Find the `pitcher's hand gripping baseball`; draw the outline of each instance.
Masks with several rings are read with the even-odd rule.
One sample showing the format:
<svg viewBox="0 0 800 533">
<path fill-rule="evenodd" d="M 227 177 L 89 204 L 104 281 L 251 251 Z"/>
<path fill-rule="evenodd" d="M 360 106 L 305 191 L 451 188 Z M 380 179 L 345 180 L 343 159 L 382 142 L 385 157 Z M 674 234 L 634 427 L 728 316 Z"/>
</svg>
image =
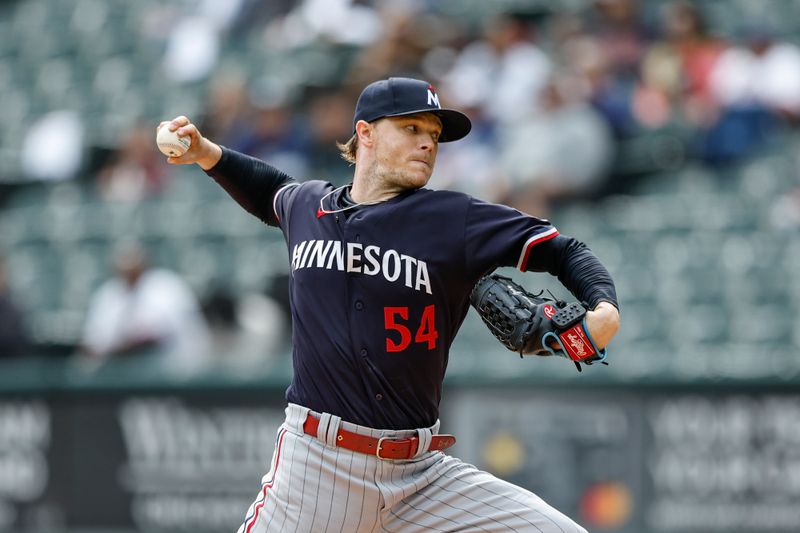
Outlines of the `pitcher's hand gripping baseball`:
<svg viewBox="0 0 800 533">
<path fill-rule="evenodd" d="M 162 121 L 156 128 L 157 136 L 156 141 L 159 148 L 168 157 L 167 162 L 171 164 L 189 164 L 196 163 L 205 170 L 212 168 L 220 159 L 222 155 L 222 150 L 220 146 L 206 138 L 200 133 L 196 125 L 191 122 L 187 117 L 181 115 L 169 121 Z M 175 150 L 174 155 L 169 152 Z"/>
<path fill-rule="evenodd" d="M 522 287 L 507 277 L 493 274 L 480 279 L 471 293 L 470 301 L 483 321 L 498 340 L 509 349 L 522 355 L 559 356 L 572 360 L 580 372 L 580 362 L 589 365 L 595 362 L 603 362 L 607 354 L 605 349 L 601 350 L 596 346 L 585 325 L 586 308 L 577 302 L 570 303 L 529 293 Z"/>
</svg>

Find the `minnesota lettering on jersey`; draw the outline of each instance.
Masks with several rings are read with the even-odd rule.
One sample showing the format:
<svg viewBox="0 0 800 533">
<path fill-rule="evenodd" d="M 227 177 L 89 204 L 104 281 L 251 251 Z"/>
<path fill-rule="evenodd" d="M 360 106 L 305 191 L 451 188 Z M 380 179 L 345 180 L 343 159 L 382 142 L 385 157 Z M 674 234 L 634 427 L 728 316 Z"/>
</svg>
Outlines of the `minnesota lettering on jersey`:
<svg viewBox="0 0 800 533">
<path fill-rule="evenodd" d="M 390 282 L 404 282 L 406 287 L 432 294 L 426 262 L 392 249 L 383 250 L 375 245 L 364 246 L 360 243 L 346 242 L 335 240 L 310 240 L 297 243 L 293 248 L 291 265 L 292 271 L 304 268 L 320 268 L 365 274 L 373 276 L 380 275 Z"/>
</svg>

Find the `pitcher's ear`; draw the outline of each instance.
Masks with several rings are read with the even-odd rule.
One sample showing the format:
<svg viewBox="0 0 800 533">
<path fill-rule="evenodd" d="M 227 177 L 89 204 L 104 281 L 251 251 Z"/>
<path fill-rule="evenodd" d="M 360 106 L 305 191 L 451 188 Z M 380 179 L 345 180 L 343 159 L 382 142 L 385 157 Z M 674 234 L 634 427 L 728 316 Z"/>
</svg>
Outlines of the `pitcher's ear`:
<svg viewBox="0 0 800 533">
<path fill-rule="evenodd" d="M 364 146 L 371 146 L 374 141 L 374 136 L 375 128 L 374 123 L 370 123 L 363 120 L 359 120 L 356 124 L 356 134 L 358 137 L 358 141 L 359 145 Z"/>
</svg>

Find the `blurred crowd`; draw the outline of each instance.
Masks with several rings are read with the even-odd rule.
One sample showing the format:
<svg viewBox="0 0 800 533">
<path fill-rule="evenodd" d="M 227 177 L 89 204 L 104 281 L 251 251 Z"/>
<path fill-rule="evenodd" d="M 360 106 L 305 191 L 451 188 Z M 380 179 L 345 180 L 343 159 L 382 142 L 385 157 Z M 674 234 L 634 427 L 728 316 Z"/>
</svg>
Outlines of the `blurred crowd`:
<svg viewBox="0 0 800 533">
<path fill-rule="evenodd" d="M 439 88 L 444 104 L 466 110 L 476 127 L 466 141 L 442 148 L 432 186 L 462 190 L 490 200 L 507 202 L 527 212 L 545 215 L 556 202 L 603 193 L 614 186 L 614 161 L 621 143 L 630 138 L 665 129 L 678 130 L 687 156 L 717 166 L 751 155 L 777 131 L 796 122 L 800 109 L 800 47 L 777 37 L 764 20 L 742 20 L 737 34 L 720 36 L 708 28 L 701 4 L 681 1 L 659 3 L 654 17 L 638 0 L 594 0 L 581 12 L 532 9 L 495 13 L 478 21 L 451 18 L 426 2 L 352 2 L 348 0 L 263 3 L 240 0 L 226 4 L 224 21 L 215 32 L 210 24 L 195 24 L 193 31 L 182 22 L 171 32 L 164 61 L 165 72 L 181 84 L 206 79 L 209 93 L 198 121 L 204 134 L 229 147 L 260 157 L 300 179 L 321 178 L 345 184 L 351 170 L 339 160 L 335 144 L 352 135 L 352 114 L 356 98 L 365 84 L 391 75 L 426 78 Z M 137 199 L 157 192 L 166 172 L 151 147 L 151 124 L 132 132 L 97 179 L 104 195 Z M 273 71 L 265 63 L 263 72 L 250 72 L 208 59 L 209 50 L 218 50 L 218 41 L 242 33 L 253 36 L 247 46 L 262 46 L 277 55 L 312 49 L 333 62 L 344 53 L 349 58 L 332 74 L 317 79 Z M 176 62 L 174 49 L 188 49 L 191 42 L 193 53 Z M 220 17 L 217 9 L 199 10 L 194 17 Z"/>
<path fill-rule="evenodd" d="M 473 121 L 473 132 L 463 141 L 441 147 L 431 187 L 460 190 L 491 201 L 499 201 L 538 216 L 548 216 L 554 208 L 575 199 L 592 199 L 625 186 L 616 166 L 626 142 L 656 132 L 673 131 L 683 157 L 712 166 L 726 165 L 754 154 L 775 136 L 796 124 L 800 114 L 800 47 L 777 34 L 766 20 L 743 19 L 736 33 L 722 35 L 709 26 L 702 3 L 681 1 L 591 0 L 580 11 L 543 8 L 547 2 L 505 11 L 478 18 L 456 17 L 423 0 L 388 1 L 316 0 L 267 2 L 239 0 L 196 3 L 191 16 L 172 5 L 155 12 L 148 30 L 165 40 L 162 73 L 178 85 L 204 83 L 208 93 L 199 113 L 192 117 L 205 135 L 223 145 L 263 159 L 299 179 L 325 179 L 341 185 L 349 181 L 352 170 L 339 156 L 335 143 L 351 137 L 353 108 L 358 94 L 366 83 L 390 76 L 421 77 L 438 87 L 443 105 L 464 110 Z M 124 135 L 118 147 L 94 172 L 96 191 L 109 201 L 138 202 L 161 193 L 171 171 L 153 145 L 155 121 L 143 121 Z M 227 60 L 223 50 L 230 44 L 244 48 L 248 57 L 293 57 L 299 52 L 317 57 L 319 68 L 313 73 L 274 68 L 266 58 L 260 69 Z M 229 294 L 210 294 L 206 315 L 229 324 L 237 321 Z M 88 329 L 112 322 L 109 314 L 91 312 Z M 185 328 L 197 328 L 197 322 L 188 321 Z M 280 289 L 270 296 L 281 300 Z"/>
</svg>

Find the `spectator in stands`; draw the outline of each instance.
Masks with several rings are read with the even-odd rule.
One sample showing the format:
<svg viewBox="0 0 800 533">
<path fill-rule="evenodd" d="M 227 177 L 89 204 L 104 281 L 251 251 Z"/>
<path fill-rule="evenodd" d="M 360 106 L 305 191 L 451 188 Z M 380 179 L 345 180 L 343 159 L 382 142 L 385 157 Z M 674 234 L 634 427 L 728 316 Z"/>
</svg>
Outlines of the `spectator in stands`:
<svg viewBox="0 0 800 533">
<path fill-rule="evenodd" d="M 594 0 L 592 7 L 586 14 L 582 33 L 591 35 L 598 43 L 605 53 L 610 70 L 620 77 L 631 78 L 638 74 L 638 69 L 648 43 L 648 29 L 643 22 L 640 15 L 642 3 L 637 0 Z"/>
<path fill-rule="evenodd" d="M 568 78 L 555 80 L 546 88 L 539 112 L 525 116 L 524 120 L 501 130 L 499 139 L 501 172 L 510 185 L 509 195 L 503 202 L 526 213 L 537 216 L 547 216 L 554 202 L 590 194 L 598 190 L 609 169 L 613 153 L 613 146 L 611 130 L 601 116 L 576 94 Z"/>
<path fill-rule="evenodd" d="M 667 5 L 664 10 L 663 27 L 664 37 L 653 44 L 647 52 L 641 64 L 642 88 L 637 93 L 635 112 L 641 124 L 650 127 L 659 127 L 675 119 L 686 120 L 691 125 L 703 128 L 711 124 L 715 119 L 710 79 L 711 71 L 727 45 L 709 33 L 700 8 L 690 2 L 678 1 Z"/>
<path fill-rule="evenodd" d="M 277 274 L 268 278 L 264 290 L 248 291 L 234 291 L 226 281 L 218 280 L 211 282 L 201 300 L 201 305 L 211 336 L 215 362 L 238 371 L 248 372 L 255 368 L 263 369 L 265 364 L 272 364 L 277 358 L 291 355 L 291 317 L 289 309 L 288 274 Z"/>
<path fill-rule="evenodd" d="M 577 77 L 587 94 L 586 98 L 605 118 L 616 138 L 623 139 L 635 135 L 640 127 L 634 113 L 633 104 L 639 81 L 639 65 L 648 45 L 647 32 L 639 17 L 639 4 L 634 0 L 595 0 L 591 9 L 582 17 L 571 14 L 557 15 L 553 20 L 556 59 L 562 70 L 567 70 Z"/>
<path fill-rule="evenodd" d="M 247 117 L 251 109 L 244 77 L 240 72 L 225 71 L 218 74 L 212 81 L 209 88 L 209 97 L 205 115 L 202 123 L 203 131 L 209 131 L 211 138 L 220 139 L 220 143 L 226 146 L 230 146 L 238 132 L 247 121 Z"/>
<path fill-rule="evenodd" d="M 722 54 L 711 75 L 711 88 L 720 107 L 720 117 L 706 135 L 703 155 L 707 160 L 723 162 L 751 154 L 765 143 L 774 134 L 780 118 L 795 122 L 800 118 L 800 47 L 794 44 L 776 42 L 765 25 L 757 25 L 744 30 L 744 44 L 732 47 Z"/>
<path fill-rule="evenodd" d="M 23 313 L 11 296 L 7 281 L 7 273 L 4 259 L 0 255 L 0 357 L 11 357 L 23 355 L 29 344 L 28 334 Z"/>
<path fill-rule="evenodd" d="M 469 116 L 472 123 L 472 129 L 469 135 L 457 143 L 444 143 L 440 148 L 435 169 L 428 187 L 436 189 L 447 189 L 460 191 L 488 201 L 499 202 L 508 194 L 508 185 L 499 174 L 498 167 L 497 128 L 495 123 L 487 117 L 482 108 L 457 105 L 451 107 L 460 107 Z"/>
<path fill-rule="evenodd" d="M 167 176 L 165 167 L 162 163 L 162 156 L 154 149 L 152 127 L 140 124 L 125 135 L 117 151 L 112 154 L 109 160 L 99 171 L 97 175 L 97 184 L 101 197 L 108 201 L 135 203 L 159 193 L 165 185 Z"/>
<path fill-rule="evenodd" d="M 290 13 L 275 25 L 281 28 L 271 39 L 284 48 L 293 48 L 311 45 L 315 43 L 333 43 L 337 45 L 358 46 L 365 46 L 375 41 L 379 36 L 383 28 L 381 19 L 372 7 L 365 2 L 350 0 L 302 0 L 294 2 L 294 7 Z"/>
<path fill-rule="evenodd" d="M 408 3 L 387 7 L 381 12 L 384 29 L 379 38 L 371 45 L 362 49 L 355 59 L 346 78 L 348 83 L 354 87 L 359 88 L 377 79 L 387 78 L 391 76 L 419 76 L 425 56 L 432 48 L 451 39 L 454 33 L 452 21 L 445 21 L 444 18 L 418 12 Z M 356 99 L 359 91 L 355 90 Z M 441 71 L 434 74 L 441 75 Z"/>
<path fill-rule="evenodd" d="M 112 254 L 116 276 L 102 284 L 91 299 L 85 324 L 82 344 L 84 352 L 93 357 L 104 358 L 136 353 L 156 354 L 165 357 L 179 369 L 192 369 L 205 363 L 209 353 L 210 339 L 208 330 L 196 298 L 186 283 L 176 274 L 168 270 L 151 268 L 148 264 L 144 249 L 139 243 L 126 243 L 119 246 Z"/>
<path fill-rule="evenodd" d="M 261 159 L 271 161 L 293 175 L 308 175 L 309 164 L 308 153 L 310 138 L 309 128 L 294 111 L 292 105 L 296 89 L 277 80 L 263 78 L 250 92 L 247 110 L 244 114 L 245 119 L 237 130 L 231 134 L 228 146 L 233 149 Z"/>
<path fill-rule="evenodd" d="M 712 90 L 722 105 L 730 107 L 754 105 L 760 105 L 777 113 L 796 118 L 800 115 L 800 48 L 795 44 L 787 42 L 776 42 L 770 31 L 763 26 L 744 29 L 744 45 L 731 47 L 721 57 L 712 74 Z"/>
<path fill-rule="evenodd" d="M 537 109 L 541 94 L 547 86 L 553 68 L 550 59 L 535 43 L 536 32 L 533 24 L 523 15 L 504 14 L 489 20 L 484 27 L 483 38 L 467 45 L 456 59 L 452 69 L 443 76 L 443 93 L 455 95 L 461 105 L 478 105 L 483 108 L 490 119 L 501 124 L 506 124 Z"/>
<path fill-rule="evenodd" d="M 331 91 L 313 96 L 308 107 L 308 122 L 310 129 L 309 164 L 310 175 L 322 178 L 333 183 L 342 185 L 352 180 L 352 169 L 342 159 L 340 153 L 335 144 L 352 136 L 352 121 L 353 107 L 352 102 L 358 97 L 353 97 L 344 91 Z"/>
</svg>

